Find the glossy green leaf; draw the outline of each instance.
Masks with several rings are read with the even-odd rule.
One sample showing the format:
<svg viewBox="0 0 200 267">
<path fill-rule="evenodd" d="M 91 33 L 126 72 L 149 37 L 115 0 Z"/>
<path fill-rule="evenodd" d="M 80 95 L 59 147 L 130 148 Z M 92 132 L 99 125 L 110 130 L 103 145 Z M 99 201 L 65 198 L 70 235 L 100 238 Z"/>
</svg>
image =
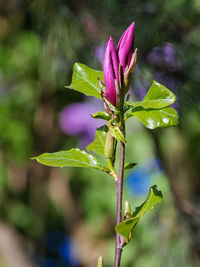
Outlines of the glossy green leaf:
<svg viewBox="0 0 200 267">
<path fill-rule="evenodd" d="M 103 170 L 102 166 L 101 165 L 96 158 L 82 150 L 75 148 L 73 148 L 67 151 L 61 151 L 53 153 L 44 153 L 37 157 L 32 158 L 32 159 L 36 159 L 39 163 L 49 166 L 56 167 L 63 167 L 67 166 L 78 167 L 85 167 L 94 168 L 98 169 Z"/>
<path fill-rule="evenodd" d="M 160 127 L 162 127 L 161 128 L 174 126 L 178 124 L 178 115 L 176 111 L 176 110 L 171 107 L 165 107 L 167 108 L 157 109 L 151 109 L 135 108 L 130 111 L 126 116 L 126 119 L 131 118 L 129 117 L 134 116 L 141 121 L 144 125 L 145 126 L 150 129 L 154 129 Z"/>
<path fill-rule="evenodd" d="M 107 114 L 109 113 L 105 112 L 99 111 L 101 112 L 97 112 L 93 114 L 92 115 L 91 117 L 96 119 L 100 119 L 107 120 L 107 121 L 111 119 L 111 117 Z"/>
<path fill-rule="evenodd" d="M 131 163 L 126 163 L 124 166 L 125 171 L 126 170 L 131 169 L 137 165 L 137 163 L 135 163 L 129 162 Z"/>
<path fill-rule="evenodd" d="M 98 76 L 103 82 L 103 72 L 92 69 L 83 64 L 79 63 L 75 63 L 73 72 L 72 81 L 70 85 L 65 87 L 70 89 L 74 89 L 75 90 L 83 93 L 86 95 L 90 96 L 94 96 L 101 99 L 101 90 L 99 85 L 99 81 L 97 79 Z"/>
<path fill-rule="evenodd" d="M 111 134 L 115 139 L 120 141 L 124 143 L 126 143 L 126 142 L 125 138 L 123 134 L 119 128 L 119 127 L 115 121 L 113 120 L 109 121 L 111 122 L 111 125 L 109 127 Z"/>
<path fill-rule="evenodd" d="M 134 102 L 126 102 L 126 106 L 127 105 L 135 107 L 144 107 L 142 108 L 147 109 L 151 108 L 154 109 L 158 109 L 166 107 L 172 104 L 176 101 L 176 96 L 168 89 L 163 85 L 155 81 L 153 81 L 153 83 L 151 87 L 142 101 Z"/>
<path fill-rule="evenodd" d="M 89 144 L 89 145 L 85 148 L 89 151 L 87 152 L 92 151 L 104 157 L 104 147 L 106 138 L 106 134 L 108 131 L 108 127 L 105 125 L 101 127 L 96 130 L 95 139 L 93 142 Z"/>
<path fill-rule="evenodd" d="M 163 197 L 162 196 L 162 192 L 158 190 L 156 185 L 155 185 L 150 188 L 149 194 L 145 202 L 140 206 L 135 209 L 135 210 L 132 214 L 132 218 L 126 220 L 117 225 L 115 229 L 119 234 L 126 238 L 127 242 L 131 239 L 131 234 L 133 230 L 136 225 L 145 214 L 148 210 L 152 210 L 155 204 L 161 202 Z"/>
</svg>

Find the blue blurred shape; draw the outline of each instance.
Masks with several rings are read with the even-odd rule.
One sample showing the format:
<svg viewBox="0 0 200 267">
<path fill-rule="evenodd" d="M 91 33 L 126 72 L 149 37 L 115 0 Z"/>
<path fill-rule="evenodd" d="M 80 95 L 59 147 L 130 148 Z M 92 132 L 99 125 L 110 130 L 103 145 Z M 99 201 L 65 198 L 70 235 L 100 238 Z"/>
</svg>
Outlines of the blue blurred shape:
<svg viewBox="0 0 200 267">
<path fill-rule="evenodd" d="M 148 193 L 149 189 L 152 184 L 153 177 L 156 172 L 161 172 L 162 170 L 160 161 L 157 159 L 153 159 L 144 164 L 139 167 L 134 168 L 129 174 L 126 181 L 126 186 L 129 192 L 135 196 L 136 195 L 145 195 Z"/>
<path fill-rule="evenodd" d="M 46 239 L 46 245 L 47 251 L 52 253 L 58 255 L 60 261 L 60 265 L 59 266 L 75 266 L 79 263 L 77 258 L 76 258 L 74 250 L 75 246 L 74 241 L 70 238 L 66 236 L 64 232 L 60 231 L 51 231 L 53 232 L 49 232 Z M 49 259 L 47 259 L 47 261 L 49 260 L 49 266 L 54 266 L 52 261 Z M 56 267 L 57 267 L 57 265 L 55 265 Z"/>
<path fill-rule="evenodd" d="M 78 259 L 77 259 L 75 251 L 74 252 L 75 245 L 73 240 L 69 238 L 66 238 L 63 242 L 60 248 L 60 256 L 63 263 L 66 266 L 65 264 L 70 263 L 72 267 L 73 266 L 77 266 L 79 263 Z"/>
<path fill-rule="evenodd" d="M 61 265 L 61 263 L 57 260 L 53 258 L 50 258 L 45 260 L 44 267 L 63 267 L 65 266 Z"/>
</svg>

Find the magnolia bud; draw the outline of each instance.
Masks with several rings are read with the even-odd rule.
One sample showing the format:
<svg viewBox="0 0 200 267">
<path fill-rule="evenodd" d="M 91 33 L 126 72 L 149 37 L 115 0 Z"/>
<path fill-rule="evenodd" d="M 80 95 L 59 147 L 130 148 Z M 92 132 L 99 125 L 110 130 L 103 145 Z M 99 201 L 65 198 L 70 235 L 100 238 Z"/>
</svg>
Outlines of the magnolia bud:
<svg viewBox="0 0 200 267">
<path fill-rule="evenodd" d="M 117 57 L 115 49 L 114 44 L 112 37 L 110 37 L 106 47 L 106 52 L 105 52 L 103 69 L 105 86 L 106 92 L 106 96 L 109 101 L 115 106 L 116 104 L 116 99 L 117 95 L 116 88 L 116 82 L 119 83 L 119 66 Z"/>
<path fill-rule="evenodd" d="M 120 65 L 122 66 L 123 74 L 125 71 L 126 67 L 128 67 L 131 61 L 132 56 L 133 52 L 134 37 L 135 23 L 134 21 L 127 29 L 123 34 L 120 39 L 117 48 L 117 53 Z"/>
</svg>

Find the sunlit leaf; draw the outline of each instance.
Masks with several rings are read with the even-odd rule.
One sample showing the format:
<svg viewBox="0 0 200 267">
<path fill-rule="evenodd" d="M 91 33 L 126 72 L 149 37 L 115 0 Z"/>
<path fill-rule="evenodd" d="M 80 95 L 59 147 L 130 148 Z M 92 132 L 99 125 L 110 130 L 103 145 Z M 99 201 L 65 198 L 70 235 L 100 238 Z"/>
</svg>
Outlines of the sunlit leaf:
<svg viewBox="0 0 200 267">
<path fill-rule="evenodd" d="M 111 118 L 107 112 L 105 112 L 99 111 L 101 112 L 97 112 L 93 114 L 92 115 L 91 117 L 96 119 L 100 119 L 107 120 L 107 121 L 111 119 Z"/>
<path fill-rule="evenodd" d="M 162 196 L 162 192 L 158 190 L 156 185 L 155 185 L 150 188 L 149 194 L 145 202 L 140 206 L 135 209 L 135 210 L 132 214 L 132 218 L 126 220 L 117 225 L 115 229 L 119 234 L 126 238 L 127 242 L 131 239 L 131 234 L 133 230 L 136 225 L 145 214 L 148 210 L 152 210 L 155 204 L 161 202 L 163 197 Z"/>
<path fill-rule="evenodd" d="M 105 125 L 101 127 L 96 130 L 95 139 L 93 142 L 89 144 L 86 148 L 88 151 L 88 152 L 92 151 L 104 157 L 104 148 L 106 137 L 106 135 L 108 131 L 108 127 Z"/>
<path fill-rule="evenodd" d="M 120 141 L 124 143 L 126 143 L 126 142 L 125 138 L 123 134 L 119 128 L 119 127 L 115 121 L 113 120 L 112 119 L 111 124 L 109 127 L 111 134 L 115 139 Z"/>
<path fill-rule="evenodd" d="M 32 159 L 36 159 L 39 163 L 49 166 L 56 167 L 63 167 L 67 166 L 78 167 L 85 167 L 94 168 L 98 169 L 103 170 L 103 169 L 100 163 L 95 157 L 84 151 L 79 149 L 71 148 L 73 149 L 71 149 L 67 151 L 61 151 L 53 153 L 44 153 L 37 157 L 32 158 Z"/>
<path fill-rule="evenodd" d="M 178 124 L 178 115 L 176 111 L 176 110 L 171 107 L 165 107 L 167 108 L 157 109 L 151 109 L 135 108 L 131 110 L 131 111 L 127 113 L 126 118 L 127 119 L 133 116 L 134 116 L 142 122 L 146 127 L 150 129 L 154 129 L 160 127 L 162 127 L 161 128 L 174 126 Z"/>
<path fill-rule="evenodd" d="M 163 85 L 155 81 L 153 81 L 153 83 L 151 87 L 142 101 L 134 102 L 126 102 L 126 106 L 127 105 L 135 107 L 144 107 L 142 108 L 147 109 L 151 108 L 154 109 L 158 109 L 166 107 L 172 104 L 176 101 L 176 96 L 168 89 Z"/>
<path fill-rule="evenodd" d="M 73 72 L 72 81 L 70 85 L 65 87 L 70 89 L 74 89 L 75 90 L 83 93 L 86 95 L 90 96 L 94 96 L 101 99 L 101 90 L 99 85 L 99 81 L 97 79 L 98 76 L 102 81 L 104 81 L 103 77 L 103 73 L 102 71 L 98 71 L 88 67 L 86 65 L 79 63 L 75 63 Z"/>
</svg>

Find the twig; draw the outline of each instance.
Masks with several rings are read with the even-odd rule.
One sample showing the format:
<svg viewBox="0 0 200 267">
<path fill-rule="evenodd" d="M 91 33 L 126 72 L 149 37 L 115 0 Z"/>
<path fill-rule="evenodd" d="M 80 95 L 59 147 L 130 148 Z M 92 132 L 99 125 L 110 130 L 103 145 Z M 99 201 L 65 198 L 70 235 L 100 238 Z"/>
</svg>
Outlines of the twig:
<svg viewBox="0 0 200 267">
<path fill-rule="evenodd" d="M 122 202 L 123 184 L 124 171 L 125 155 L 125 144 L 121 142 L 120 143 L 120 159 L 119 174 L 117 182 L 117 213 L 116 224 L 118 224 L 121 222 L 122 214 Z M 116 238 L 115 257 L 115 267 L 120 267 L 121 256 L 122 252 L 121 239 L 120 235 L 117 232 L 116 234 Z M 121 121 L 122 125 L 121 129 L 124 134 L 125 134 L 125 129 L 123 119 L 123 111 L 122 113 L 122 117 Z"/>
</svg>

